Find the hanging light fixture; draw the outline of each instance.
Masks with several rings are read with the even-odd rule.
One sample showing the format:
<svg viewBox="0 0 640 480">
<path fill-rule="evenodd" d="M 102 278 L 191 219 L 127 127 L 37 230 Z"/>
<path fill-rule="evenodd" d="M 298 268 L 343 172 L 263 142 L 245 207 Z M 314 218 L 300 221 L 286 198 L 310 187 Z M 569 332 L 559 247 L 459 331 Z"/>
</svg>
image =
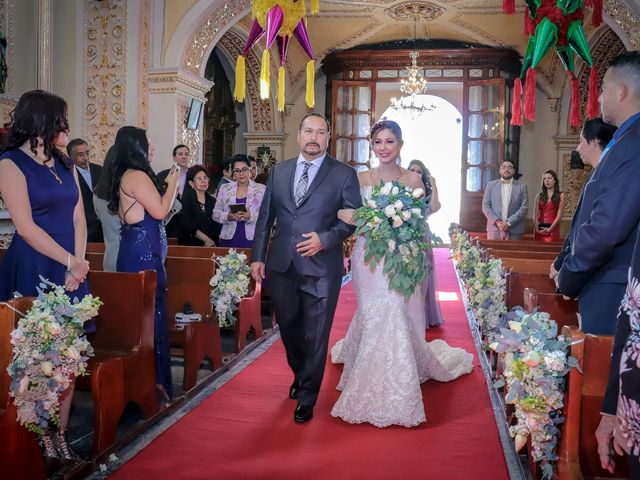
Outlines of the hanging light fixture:
<svg viewBox="0 0 640 480">
<path fill-rule="evenodd" d="M 391 107 L 397 110 L 404 110 L 409 111 L 412 117 L 423 113 L 435 109 L 435 105 L 425 105 L 424 103 L 416 101 L 416 96 L 425 93 L 427 89 L 427 82 L 417 64 L 419 53 L 416 48 L 416 18 L 414 15 L 413 22 L 413 45 L 414 49 L 410 52 L 411 65 L 407 66 L 408 76 L 400 81 L 400 92 L 404 95 L 401 99 L 391 98 Z"/>
</svg>

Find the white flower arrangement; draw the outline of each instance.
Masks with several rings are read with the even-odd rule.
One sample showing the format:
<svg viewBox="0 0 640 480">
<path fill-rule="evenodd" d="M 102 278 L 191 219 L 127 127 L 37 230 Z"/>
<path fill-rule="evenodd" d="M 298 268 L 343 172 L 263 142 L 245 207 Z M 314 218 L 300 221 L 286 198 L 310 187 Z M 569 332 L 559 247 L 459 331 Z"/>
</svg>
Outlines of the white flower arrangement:
<svg viewBox="0 0 640 480">
<path fill-rule="evenodd" d="M 103 302 L 89 294 L 80 301 L 76 299 L 72 302 L 61 286 L 56 285 L 41 277 L 41 283 L 38 288 L 38 295 L 31 308 L 19 321 L 17 326 L 10 335 L 13 348 L 12 360 L 7 369 L 11 379 L 10 394 L 14 399 L 18 421 L 29 430 L 41 434 L 52 425 L 59 426 L 60 397 L 71 384 L 74 377 L 86 374 L 88 357 L 93 355 L 93 349 L 84 335 L 83 324 L 96 315 Z"/>
<path fill-rule="evenodd" d="M 234 313 L 242 298 L 247 295 L 250 281 L 249 275 L 250 269 L 247 263 L 247 256 L 243 253 L 239 253 L 234 249 L 230 249 L 227 255 L 216 257 L 216 271 L 209 284 L 212 288 L 211 295 L 211 301 L 216 311 L 220 327 L 225 327 L 234 325 L 237 320 Z"/>
<path fill-rule="evenodd" d="M 573 357 L 568 356 L 568 343 L 564 337 L 557 335 L 557 325 L 547 313 L 539 312 L 528 314 L 521 310 L 515 310 L 509 314 L 516 318 L 508 322 L 509 328 L 502 328 L 489 347 L 504 356 L 505 368 L 502 378 L 496 382 L 495 387 L 507 386 L 506 402 L 514 405 L 515 409 L 516 424 L 510 427 L 510 433 L 515 439 L 516 450 L 520 450 L 530 436 L 533 461 L 541 463 L 543 478 L 552 479 L 554 474 L 553 464 L 558 458 L 555 450 L 559 432 L 558 425 L 564 421 L 562 414 L 566 376 L 571 368 L 578 367 L 578 361 Z"/>
</svg>

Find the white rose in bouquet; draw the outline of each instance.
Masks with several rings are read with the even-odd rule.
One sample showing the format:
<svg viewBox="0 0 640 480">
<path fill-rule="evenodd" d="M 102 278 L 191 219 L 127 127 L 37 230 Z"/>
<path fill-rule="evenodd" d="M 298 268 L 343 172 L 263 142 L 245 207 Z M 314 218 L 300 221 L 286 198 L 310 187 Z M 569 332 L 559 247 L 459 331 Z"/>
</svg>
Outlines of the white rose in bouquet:
<svg viewBox="0 0 640 480">
<path fill-rule="evenodd" d="M 396 247 L 396 242 L 392 239 L 388 241 L 388 250 L 391 254 L 395 249 Z"/>
<path fill-rule="evenodd" d="M 402 211 L 404 205 L 401 200 L 396 200 L 393 205 L 397 211 Z"/>
<path fill-rule="evenodd" d="M 392 218 L 392 224 L 394 228 L 398 228 L 399 227 L 404 223 L 402 219 L 397 215 L 394 215 Z"/>
<path fill-rule="evenodd" d="M 425 192 L 424 189 L 420 188 L 417 188 L 413 190 L 412 194 L 413 198 L 418 199 L 424 196 Z"/>
<path fill-rule="evenodd" d="M 402 213 L 402 218 L 405 222 L 406 221 L 410 220 L 411 216 L 411 212 L 409 211 L 405 211 L 403 212 Z"/>
<path fill-rule="evenodd" d="M 374 200 L 370 199 L 367 201 L 367 205 L 371 208 L 373 209 L 377 208 L 377 204 Z"/>
<path fill-rule="evenodd" d="M 390 194 L 392 187 L 392 186 L 391 182 L 387 182 L 381 187 L 380 192 L 381 195 L 385 195 L 385 196 Z"/>
<path fill-rule="evenodd" d="M 394 186 L 391 190 L 391 194 L 396 195 L 399 193 L 399 190 L 397 186 Z"/>
<path fill-rule="evenodd" d="M 396 213 L 396 210 L 393 205 L 388 205 L 384 210 L 385 215 L 389 218 L 393 217 Z"/>
<path fill-rule="evenodd" d="M 412 207 L 411 212 L 416 218 L 422 218 L 422 211 L 418 208 L 413 208 Z"/>
</svg>

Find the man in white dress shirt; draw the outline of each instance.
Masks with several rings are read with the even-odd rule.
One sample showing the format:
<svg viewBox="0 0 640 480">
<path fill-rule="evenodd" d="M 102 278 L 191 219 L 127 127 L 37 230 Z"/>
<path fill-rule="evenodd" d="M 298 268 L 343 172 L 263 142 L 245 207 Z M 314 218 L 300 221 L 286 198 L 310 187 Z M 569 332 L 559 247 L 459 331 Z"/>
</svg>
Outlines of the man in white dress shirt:
<svg viewBox="0 0 640 480">
<path fill-rule="evenodd" d="M 482 209 L 487 221 L 487 240 L 520 240 L 525 229 L 525 220 L 528 207 L 528 193 L 526 184 L 520 182 L 514 179 L 515 168 L 513 162 L 505 159 L 500 166 L 500 179 L 488 183 L 483 196 Z"/>
</svg>

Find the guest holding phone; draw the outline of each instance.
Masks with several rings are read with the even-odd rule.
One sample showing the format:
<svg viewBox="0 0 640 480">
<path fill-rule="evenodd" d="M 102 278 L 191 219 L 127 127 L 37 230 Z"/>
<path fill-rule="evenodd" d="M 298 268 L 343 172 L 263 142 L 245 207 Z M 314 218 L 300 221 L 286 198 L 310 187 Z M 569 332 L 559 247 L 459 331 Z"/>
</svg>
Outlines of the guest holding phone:
<svg viewBox="0 0 640 480">
<path fill-rule="evenodd" d="M 233 181 L 222 185 L 219 190 L 217 200 L 213 212 L 213 219 L 222 225 L 220 236 L 219 247 L 250 248 L 254 237 L 255 225 L 264 194 L 265 186 L 254 182 L 250 179 L 251 167 L 250 161 L 246 155 L 235 155 L 231 160 L 232 175 Z"/>
</svg>

